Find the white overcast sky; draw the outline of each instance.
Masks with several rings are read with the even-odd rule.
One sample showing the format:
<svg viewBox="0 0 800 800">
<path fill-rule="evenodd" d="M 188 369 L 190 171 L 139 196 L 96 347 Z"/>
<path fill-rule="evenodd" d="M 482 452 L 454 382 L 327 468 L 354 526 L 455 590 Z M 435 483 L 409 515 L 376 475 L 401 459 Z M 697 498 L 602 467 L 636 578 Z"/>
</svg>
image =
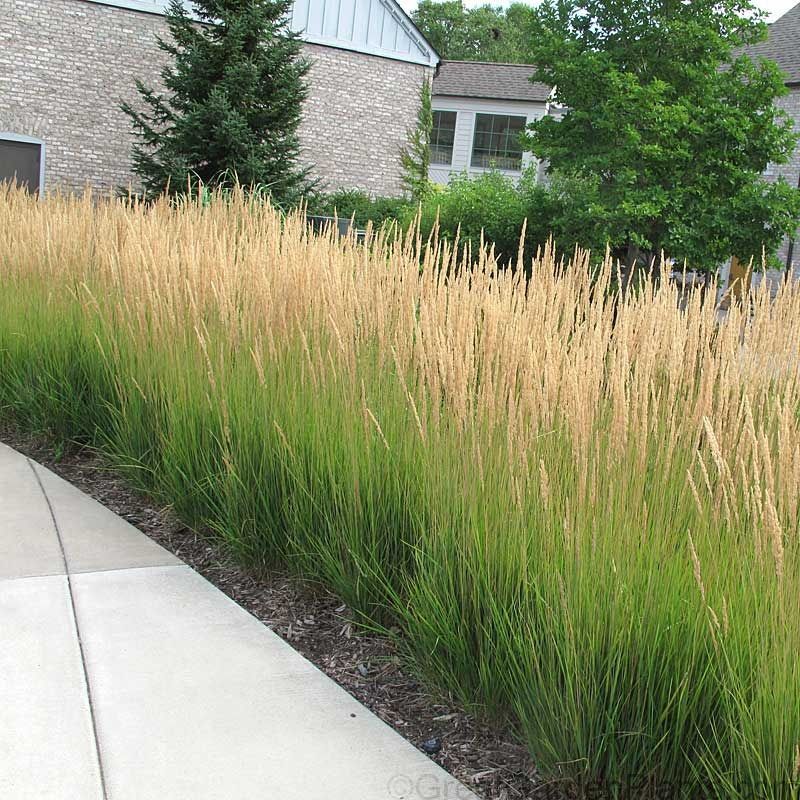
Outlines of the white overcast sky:
<svg viewBox="0 0 800 800">
<path fill-rule="evenodd" d="M 768 21 L 772 21 L 787 11 L 791 7 L 796 4 L 797 0 L 757 0 L 757 4 L 766 11 L 769 15 Z M 508 6 L 513 0 L 463 0 L 466 6 L 471 7 L 481 5 L 487 2 L 492 5 Z M 418 5 L 416 0 L 398 0 L 404 9 L 409 12 Z"/>
<path fill-rule="evenodd" d="M 769 13 L 769 21 L 772 21 L 784 13 L 797 3 L 793 0 L 789 0 L 789 3 L 785 0 L 762 0 L 756 4 Z"/>
</svg>

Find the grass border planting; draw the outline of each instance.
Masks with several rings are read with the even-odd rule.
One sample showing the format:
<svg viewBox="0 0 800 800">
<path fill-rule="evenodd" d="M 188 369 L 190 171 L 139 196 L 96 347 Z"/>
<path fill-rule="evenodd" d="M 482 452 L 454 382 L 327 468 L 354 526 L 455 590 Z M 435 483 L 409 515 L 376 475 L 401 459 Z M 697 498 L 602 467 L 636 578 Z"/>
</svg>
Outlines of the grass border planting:
<svg viewBox="0 0 800 800">
<path fill-rule="evenodd" d="M 137 486 L 170 505 L 187 525 L 211 530 L 244 564 L 282 566 L 330 588 L 371 625 L 400 631 L 402 655 L 425 679 L 483 717 L 515 728 L 545 779 L 578 796 L 711 798 L 787 800 L 800 796 L 800 572 L 798 565 L 800 499 L 800 290 L 787 284 L 773 301 L 764 290 L 720 319 L 707 294 L 692 290 L 683 303 L 665 275 L 649 277 L 635 291 L 617 292 L 614 267 L 579 253 L 565 265 L 546 247 L 525 269 L 501 270 L 485 251 L 468 258 L 456 247 L 384 230 L 363 243 L 310 232 L 301 216 L 284 216 L 236 191 L 203 205 L 95 203 L 90 197 L 35 199 L 4 189 L 0 195 L 0 414 L 22 427 L 99 448 Z"/>
</svg>

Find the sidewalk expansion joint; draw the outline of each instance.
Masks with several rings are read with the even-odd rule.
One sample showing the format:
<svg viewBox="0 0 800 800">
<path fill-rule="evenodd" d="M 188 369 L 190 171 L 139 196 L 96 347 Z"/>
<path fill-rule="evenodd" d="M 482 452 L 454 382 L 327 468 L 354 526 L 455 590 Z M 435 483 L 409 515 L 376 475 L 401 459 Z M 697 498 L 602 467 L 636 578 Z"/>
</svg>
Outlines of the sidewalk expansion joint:
<svg viewBox="0 0 800 800">
<path fill-rule="evenodd" d="M 55 530 L 67 581 L 71 610 L 80 656 L 89 709 L 103 800 L 108 800 L 108 796 L 101 752 L 95 712 L 81 632 L 76 609 L 71 576 L 60 529 L 54 510 L 34 463 L 30 459 L 25 458 L 35 478 L 46 504 Z"/>
</svg>

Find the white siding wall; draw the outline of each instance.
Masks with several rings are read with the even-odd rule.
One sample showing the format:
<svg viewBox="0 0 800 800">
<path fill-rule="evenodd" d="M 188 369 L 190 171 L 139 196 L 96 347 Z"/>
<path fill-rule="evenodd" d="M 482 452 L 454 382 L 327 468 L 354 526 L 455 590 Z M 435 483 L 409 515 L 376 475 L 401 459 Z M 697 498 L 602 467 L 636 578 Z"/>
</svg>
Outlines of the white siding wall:
<svg viewBox="0 0 800 800">
<path fill-rule="evenodd" d="M 291 14 L 290 27 L 308 42 L 433 67 L 440 59 L 395 0 L 295 0 Z M 88 0 L 91 2 L 151 13 L 163 14 L 170 0 Z M 191 0 L 184 0 L 186 5 L 191 5 Z"/>
<path fill-rule="evenodd" d="M 291 27 L 301 33 L 303 39 L 311 43 L 347 49 L 393 59 L 434 67 L 438 60 L 437 56 L 394 0 L 295 0 L 292 13 Z"/>
<path fill-rule="evenodd" d="M 547 113 L 546 103 L 496 100 L 435 95 L 432 99 L 432 106 L 434 110 L 457 112 L 452 163 L 449 167 L 445 165 L 432 165 L 430 169 L 431 180 L 440 183 L 447 183 L 452 175 L 466 171 L 469 175 L 477 175 L 488 170 L 471 166 L 471 159 L 476 113 L 483 113 L 525 116 L 528 123 L 540 118 Z M 523 168 L 537 160 L 527 151 L 523 156 Z M 501 170 L 514 179 L 521 175 L 520 171 Z"/>
</svg>

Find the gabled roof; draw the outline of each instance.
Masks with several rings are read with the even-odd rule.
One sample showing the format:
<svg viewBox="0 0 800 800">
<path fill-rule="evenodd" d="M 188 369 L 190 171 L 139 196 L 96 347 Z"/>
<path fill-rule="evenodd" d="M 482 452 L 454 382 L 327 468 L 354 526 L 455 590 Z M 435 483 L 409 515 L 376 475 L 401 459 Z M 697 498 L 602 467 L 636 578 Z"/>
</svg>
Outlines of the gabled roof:
<svg viewBox="0 0 800 800">
<path fill-rule="evenodd" d="M 785 82 L 790 85 L 800 83 L 800 2 L 769 26 L 769 35 L 767 40 L 747 48 L 745 52 L 753 58 L 765 58 L 773 60 L 786 75 Z"/>
<path fill-rule="evenodd" d="M 542 83 L 532 83 L 530 79 L 536 67 L 525 65 L 488 62 L 442 61 L 433 82 L 432 91 L 434 95 L 523 101 L 528 102 L 547 102 L 552 88 Z"/>
</svg>

